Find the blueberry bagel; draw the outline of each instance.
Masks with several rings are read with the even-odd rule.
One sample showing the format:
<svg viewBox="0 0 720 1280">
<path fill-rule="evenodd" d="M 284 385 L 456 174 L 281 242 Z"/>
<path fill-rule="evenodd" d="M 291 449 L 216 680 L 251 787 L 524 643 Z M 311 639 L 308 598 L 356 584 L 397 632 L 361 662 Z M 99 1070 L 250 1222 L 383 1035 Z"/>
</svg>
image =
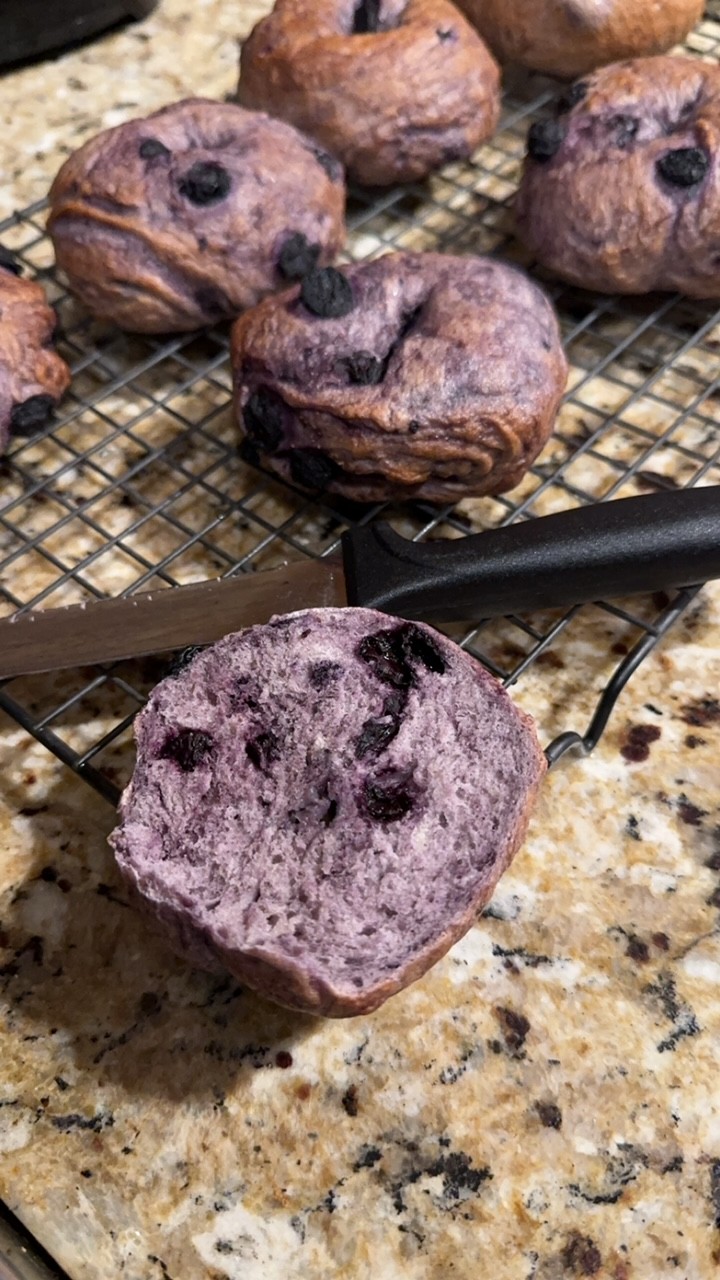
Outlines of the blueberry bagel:
<svg viewBox="0 0 720 1280">
<path fill-rule="evenodd" d="M 531 127 L 528 140 L 528 155 L 516 206 L 517 232 L 539 262 L 566 281 L 597 291 L 636 294 L 665 289 L 703 298 L 720 297 L 720 176 L 718 168 L 718 139 L 720 135 L 720 67 L 676 56 L 637 60 L 608 67 L 575 84 L 561 96 L 554 116 Z"/>
<path fill-rule="evenodd" d="M 58 264 L 67 275 L 71 288 L 95 316 L 111 319 L 127 330 L 154 332 L 189 330 L 235 316 L 266 294 L 332 258 L 344 239 L 344 186 L 341 166 L 291 126 L 232 104 L 192 98 L 99 134 L 68 158 L 51 188 L 49 226 Z"/>
<path fill-rule="evenodd" d="M 0 245 L 0 453 L 4 451 L 10 435 L 31 435 L 45 426 L 70 382 L 70 370 L 54 349 L 54 336 L 57 320 L 55 313 L 48 303 L 42 288 L 37 282 L 21 278 L 21 270 L 12 253 Z"/>
<path fill-rule="evenodd" d="M 465 496 L 502 492 L 516 485 L 549 437 L 565 385 L 567 368 L 554 311 L 543 292 L 520 272 L 491 259 L 432 254 L 397 253 L 339 270 L 328 268 L 312 273 L 296 288 L 263 303 L 236 322 L 232 336 L 235 400 L 246 458 L 263 462 L 287 479 L 307 488 L 327 487 L 330 491 L 362 501 L 421 496 L 433 502 L 449 502 Z"/>
<path fill-rule="evenodd" d="M 619 59 L 663 53 L 682 40 L 700 20 L 704 7 L 703 0 L 457 0 L 458 4 L 501 61 L 512 61 L 533 69 L 566 78 L 572 78 Z"/>
<path fill-rule="evenodd" d="M 296 613 L 227 637 L 157 686 L 136 722 L 137 765 L 120 807 L 121 825 L 111 839 L 120 870 L 184 957 L 205 968 L 222 964 L 240 981 L 283 1005 L 339 1018 L 369 1011 L 422 975 L 473 924 L 522 839 L 546 765 L 531 720 L 514 706 L 504 689 L 473 657 L 430 628 L 364 609 L 319 609 Z"/>
<path fill-rule="evenodd" d="M 446 161 L 467 157 L 494 132 L 499 114 L 499 74 L 496 64 L 478 35 L 448 0 L 302 0 L 277 0 L 273 11 L 258 23 L 242 47 L 239 101 L 246 106 L 269 111 L 314 136 L 345 165 L 350 177 L 363 184 L 385 185 L 421 179 Z"/>
</svg>

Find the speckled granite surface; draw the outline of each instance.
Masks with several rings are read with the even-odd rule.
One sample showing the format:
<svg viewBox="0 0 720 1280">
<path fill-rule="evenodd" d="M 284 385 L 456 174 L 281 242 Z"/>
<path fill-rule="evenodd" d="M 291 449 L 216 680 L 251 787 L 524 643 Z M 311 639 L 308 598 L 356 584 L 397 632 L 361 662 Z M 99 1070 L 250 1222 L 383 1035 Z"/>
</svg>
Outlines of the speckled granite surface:
<svg viewBox="0 0 720 1280">
<path fill-rule="evenodd" d="M 720 588 L 712 587 L 632 681 L 596 754 L 587 761 L 568 759 L 550 774 L 526 844 L 482 921 L 424 980 L 368 1018 L 330 1025 L 278 1010 L 223 981 L 188 970 L 126 905 L 105 842 L 114 817 L 105 803 L 6 719 L 0 730 L 0 1194 L 76 1280 L 319 1280 L 334 1276 L 355 1280 L 551 1280 L 592 1275 L 614 1280 L 706 1280 L 720 1271 L 720 933 L 720 700 Z M 3 211 L 41 196 L 60 156 L 94 130 L 188 92 L 227 93 L 235 78 L 234 38 L 266 5 L 166 1 L 152 21 L 49 66 L 17 72 L 1 84 Z M 586 717 L 612 662 L 612 619 L 591 612 L 517 689 L 518 701 L 539 716 L 543 738 Z M 612 409 L 613 384 L 596 391 L 600 410 Z M 590 486 L 592 468 L 586 459 L 580 483 Z M 565 427 L 579 425 L 568 407 Z"/>
</svg>

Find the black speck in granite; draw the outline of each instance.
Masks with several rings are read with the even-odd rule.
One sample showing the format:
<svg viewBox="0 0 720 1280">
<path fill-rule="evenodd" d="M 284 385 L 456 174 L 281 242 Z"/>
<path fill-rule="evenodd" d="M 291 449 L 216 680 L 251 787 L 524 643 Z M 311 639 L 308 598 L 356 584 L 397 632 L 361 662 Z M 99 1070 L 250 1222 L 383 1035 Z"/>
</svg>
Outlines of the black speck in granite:
<svg viewBox="0 0 720 1280">
<path fill-rule="evenodd" d="M 152 1254 L 147 1254 L 147 1260 L 151 1263 L 159 1266 L 164 1276 L 171 1280 L 168 1271 L 167 1264 L 159 1256 Z"/>
<path fill-rule="evenodd" d="M 494 943 L 492 947 L 492 955 L 506 959 L 517 959 L 529 968 L 536 968 L 541 965 L 553 963 L 553 958 L 545 954 L 528 952 L 524 947 L 510 948 L 504 948 L 500 945 Z M 503 920 L 508 918 L 502 914 L 491 918 L 497 918 Z M 484 911 L 483 916 L 488 913 Z"/>
<path fill-rule="evenodd" d="M 560 1130 L 562 1126 L 562 1113 L 557 1104 L 550 1102 L 539 1101 L 535 1103 L 535 1110 L 539 1118 L 541 1123 L 545 1127 Z"/>
<path fill-rule="evenodd" d="M 684 823 L 691 826 L 698 827 L 702 825 L 702 819 L 708 815 L 708 811 L 702 809 L 691 802 L 685 794 L 681 794 L 678 799 L 677 809 L 678 815 Z"/>
<path fill-rule="evenodd" d="M 578 1232 L 573 1232 L 568 1238 L 561 1254 L 562 1263 L 568 1273 L 574 1276 L 594 1276 L 599 1272 L 602 1266 L 602 1257 L 597 1246 L 590 1237 L 582 1235 Z"/>
<path fill-rule="evenodd" d="M 275 1054 L 275 1065 L 281 1069 L 287 1069 L 292 1066 L 293 1062 L 292 1056 L 288 1051 L 280 1050 Z"/>
<path fill-rule="evenodd" d="M 89 1169 L 85 1168 L 85 1169 L 80 1170 L 80 1174 L 84 1179 L 89 1179 L 93 1177 L 93 1171 Z"/>
<path fill-rule="evenodd" d="M 713 892 L 707 900 L 707 904 L 716 909 L 720 909 L 720 885 Z"/>
<path fill-rule="evenodd" d="M 49 883 L 53 883 L 57 881 L 58 877 L 58 872 L 54 867 L 47 865 L 39 872 L 39 879 Z"/>
<path fill-rule="evenodd" d="M 663 1175 L 674 1172 L 680 1171 L 684 1165 L 684 1157 L 681 1155 L 676 1155 L 663 1166 L 661 1170 Z"/>
<path fill-rule="evenodd" d="M 469 1191 L 475 1195 L 485 1181 L 491 1180 L 493 1175 L 487 1166 L 474 1168 L 470 1157 L 463 1152 L 451 1152 L 441 1156 L 428 1167 L 426 1171 L 429 1177 L 443 1176 L 443 1196 L 448 1200 L 458 1200 L 462 1192 Z"/>
<path fill-rule="evenodd" d="M 323 1199 L 318 1207 L 318 1209 L 324 1210 L 330 1214 L 334 1213 L 337 1205 L 335 1190 L 331 1188 Z"/>
<path fill-rule="evenodd" d="M 665 973 L 660 975 L 656 981 L 644 989 L 658 1002 L 664 1015 L 673 1025 L 673 1031 L 656 1045 L 658 1053 L 671 1052 L 675 1050 L 680 1040 L 700 1034 L 701 1029 L 694 1012 L 691 1007 L 678 997 L 675 981 L 672 975 Z"/>
<path fill-rule="evenodd" d="M 393 1180 L 387 1186 L 396 1214 L 404 1214 L 407 1209 L 403 1193 L 406 1187 L 413 1185 L 425 1177 L 443 1179 L 439 1208 L 454 1211 L 462 1200 L 477 1193 L 485 1182 L 493 1178 L 492 1172 L 487 1166 L 475 1167 L 467 1153 L 442 1151 L 440 1155 L 430 1159 L 419 1157 L 417 1150 L 418 1143 L 408 1142 L 403 1145 L 412 1157 L 401 1178 Z"/>
<path fill-rule="evenodd" d="M 158 1013 L 162 1007 L 160 999 L 156 992 L 150 991 L 142 993 L 139 1003 L 139 1008 L 141 1015 L 146 1016 Z"/>
<path fill-rule="evenodd" d="M 596 1206 L 616 1204 L 623 1197 L 623 1188 L 621 1187 L 606 1193 L 593 1193 L 584 1191 L 576 1184 L 569 1184 L 568 1189 L 571 1193 L 585 1202 Z"/>
<path fill-rule="evenodd" d="M 685 723 L 694 727 L 707 727 L 720 722 L 720 700 L 709 695 L 704 698 L 685 704 L 681 709 L 681 717 Z"/>
<path fill-rule="evenodd" d="M 625 830 L 627 835 L 631 838 L 637 841 L 641 841 L 642 838 L 639 832 L 639 825 L 638 820 L 634 815 L 630 814 L 628 817 Z"/>
<path fill-rule="evenodd" d="M 117 905 L 127 907 L 128 905 L 125 901 L 118 897 L 113 887 L 105 883 L 101 882 L 96 887 L 96 893 Z"/>
<path fill-rule="evenodd" d="M 713 834 L 713 839 L 714 845 L 713 852 L 704 864 L 711 870 L 720 871 L 720 825 L 715 827 Z"/>
<path fill-rule="evenodd" d="M 367 1145 L 362 1148 L 360 1155 L 353 1165 L 353 1170 L 356 1172 L 360 1170 L 372 1168 L 376 1163 L 382 1159 L 382 1151 L 376 1146 L 369 1146 Z"/>
<path fill-rule="evenodd" d="M 51 1117 L 51 1124 L 62 1132 L 67 1132 L 83 1130 L 88 1130 L 94 1132 L 99 1132 L 114 1125 L 114 1116 L 110 1113 L 104 1111 L 90 1117 L 84 1116 L 78 1113 L 73 1113 Z"/>
<path fill-rule="evenodd" d="M 270 1047 L 252 1044 L 240 1045 L 224 1045 L 216 1040 L 210 1040 L 203 1047 L 203 1052 L 212 1059 L 219 1062 L 237 1063 L 248 1062 L 256 1069 L 264 1068 L 269 1065 Z"/>
<path fill-rule="evenodd" d="M 524 1055 L 524 1046 L 526 1038 L 530 1030 L 531 1024 L 525 1015 L 505 1006 L 499 1006 L 494 1010 L 500 1023 L 503 1037 L 506 1046 L 513 1056 Z"/>
<path fill-rule="evenodd" d="M 711 1162 L 710 1169 L 710 1196 L 714 1218 L 714 1225 L 716 1229 L 720 1230 L 720 1159 L 715 1159 Z"/>
<path fill-rule="evenodd" d="M 648 945 L 636 935 L 630 934 L 628 938 L 626 950 L 625 954 L 636 963 L 640 964 L 644 964 L 648 962 L 650 958 L 650 951 Z"/>
<path fill-rule="evenodd" d="M 68 1082 L 64 1078 L 60 1076 L 55 1076 L 54 1080 L 59 1090 L 62 1092 L 66 1091 L 70 1086 Z"/>
<path fill-rule="evenodd" d="M 341 1104 L 347 1115 L 354 1117 L 358 1115 L 359 1108 L 357 1087 L 353 1084 L 348 1087 L 341 1099 Z"/>
<path fill-rule="evenodd" d="M 649 758 L 650 750 L 650 745 L 661 737 L 661 730 L 658 726 L 650 725 L 636 725 L 629 729 L 625 743 L 621 747 L 621 754 L 628 763 L 641 763 Z"/>
</svg>

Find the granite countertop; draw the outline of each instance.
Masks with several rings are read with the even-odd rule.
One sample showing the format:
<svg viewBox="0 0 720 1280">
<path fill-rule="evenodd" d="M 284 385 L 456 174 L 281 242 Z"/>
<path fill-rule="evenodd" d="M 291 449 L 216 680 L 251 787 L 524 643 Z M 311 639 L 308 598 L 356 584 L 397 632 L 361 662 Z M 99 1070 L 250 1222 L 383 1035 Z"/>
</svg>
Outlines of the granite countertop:
<svg viewBox="0 0 720 1280">
<path fill-rule="evenodd" d="M 5 717 L 0 724 L 0 1195 L 75 1280 L 479 1280 L 550 1280 L 593 1275 L 611 1280 L 706 1280 L 720 1269 L 720 935 L 720 819 L 717 776 L 720 751 L 720 588 L 709 587 L 626 688 L 599 749 L 589 759 L 565 758 L 548 778 L 525 845 L 478 925 L 425 978 L 369 1017 L 331 1023 L 273 1008 L 233 983 L 188 969 L 127 905 L 106 844 L 114 814 L 105 802 Z M 97 129 L 191 92 L 221 95 L 234 87 L 237 38 L 267 6 L 216 0 L 166 0 L 153 18 L 58 61 L 11 74 L 0 87 L 3 212 L 42 196 L 61 156 Z M 517 687 L 517 700 L 540 715 L 543 740 L 566 726 L 560 659 L 553 698 L 543 700 L 532 678 Z M 566 642 L 578 672 L 607 637 L 592 618 Z M 591 687 L 578 704 L 581 722 L 596 696 Z"/>
</svg>

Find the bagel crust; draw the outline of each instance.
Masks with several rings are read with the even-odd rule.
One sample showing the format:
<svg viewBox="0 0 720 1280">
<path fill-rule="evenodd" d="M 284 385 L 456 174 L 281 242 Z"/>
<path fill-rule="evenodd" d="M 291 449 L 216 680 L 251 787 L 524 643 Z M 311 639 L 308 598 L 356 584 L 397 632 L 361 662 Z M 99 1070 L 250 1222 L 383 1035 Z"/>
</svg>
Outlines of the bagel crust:
<svg viewBox="0 0 720 1280">
<path fill-rule="evenodd" d="M 429 254 L 396 253 L 338 271 L 330 268 L 306 279 L 300 288 L 268 300 L 235 323 L 232 339 L 235 403 L 246 458 L 263 463 L 301 487 L 322 488 L 359 501 L 422 497 L 434 503 L 507 490 L 516 485 L 548 439 L 565 386 L 567 367 L 554 310 L 541 288 L 511 266 L 487 258 Z"/>
<path fill-rule="evenodd" d="M 573 78 L 620 59 L 664 53 L 683 40 L 702 17 L 703 0 L 457 0 L 458 5 L 502 62 L 516 62 L 525 67 L 566 78 Z"/>
<path fill-rule="evenodd" d="M 351 179 L 364 184 L 381 186 L 420 180 L 446 162 L 467 158 L 496 128 L 499 116 L 499 69 L 482 40 L 449 0 L 323 0 L 278 0 L 272 12 L 257 24 L 242 47 L 238 98 L 243 106 L 271 112 L 313 136 L 343 163 Z"/>
<path fill-rule="evenodd" d="M 49 305 L 43 289 L 37 282 L 20 278 L 20 268 L 11 252 L 0 246 L 0 453 L 4 450 L 10 435 L 31 435 L 45 426 L 70 382 L 70 370 L 54 348 L 53 337 L 57 322 L 56 314 Z"/>
<path fill-rule="evenodd" d="M 330 261 L 343 242 L 345 193 L 341 165 L 287 124 L 229 103 L 190 98 L 98 134 L 67 159 L 51 186 L 49 228 L 58 262 L 72 290 L 95 316 L 107 319 L 130 331 L 163 332 L 190 330 L 235 316 L 265 295 L 299 277 L 309 265 Z"/>
<path fill-rule="evenodd" d="M 538 262 L 566 281 L 597 291 L 641 294 L 653 291 L 676 291 L 699 298 L 720 298 L 720 177 L 717 142 L 720 125 L 720 67 L 676 56 L 636 60 L 599 70 L 561 95 L 553 117 L 532 127 L 528 139 L 528 156 L 516 204 L 517 231 Z"/>
</svg>

